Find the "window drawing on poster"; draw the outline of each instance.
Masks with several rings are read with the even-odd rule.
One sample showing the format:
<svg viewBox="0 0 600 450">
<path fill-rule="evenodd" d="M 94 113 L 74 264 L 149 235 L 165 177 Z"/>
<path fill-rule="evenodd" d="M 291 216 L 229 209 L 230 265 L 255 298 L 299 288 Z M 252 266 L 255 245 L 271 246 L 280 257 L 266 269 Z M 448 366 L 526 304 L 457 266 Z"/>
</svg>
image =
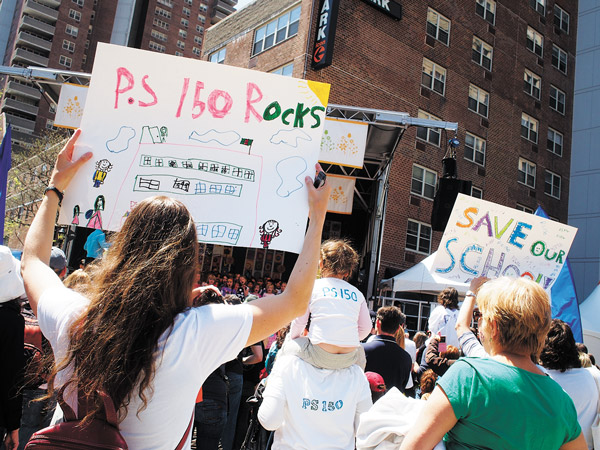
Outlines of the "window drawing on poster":
<svg viewBox="0 0 600 450">
<path fill-rule="evenodd" d="M 99 43 L 81 124 L 82 132 L 75 150 L 76 156 L 91 150 L 95 155 L 76 176 L 65 198 L 59 221 L 72 224 L 75 214 L 85 213 L 86 220 L 93 218 L 93 226 L 106 230 L 119 230 L 134 206 L 147 196 L 164 195 L 181 200 L 190 210 L 195 220 L 199 242 L 300 252 L 308 216 L 307 190 L 304 181 L 306 175 L 313 177 L 319 151 L 330 85 L 108 44 Z"/>
<path fill-rule="evenodd" d="M 571 226 L 459 193 L 437 252 L 431 271 L 435 274 L 456 281 L 467 282 L 476 277 L 481 276 L 496 278 L 502 276 L 531 278 L 547 290 L 552 286 L 563 266 L 576 233 L 577 229 Z"/>
</svg>

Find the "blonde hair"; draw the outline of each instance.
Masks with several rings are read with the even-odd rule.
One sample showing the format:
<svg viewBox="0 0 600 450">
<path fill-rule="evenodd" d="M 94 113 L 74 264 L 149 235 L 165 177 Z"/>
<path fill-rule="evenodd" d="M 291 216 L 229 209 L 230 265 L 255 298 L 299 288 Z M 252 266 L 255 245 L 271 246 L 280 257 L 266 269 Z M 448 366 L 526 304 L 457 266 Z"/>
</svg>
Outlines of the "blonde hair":
<svg viewBox="0 0 600 450">
<path fill-rule="evenodd" d="M 79 292 L 84 293 L 90 287 L 91 279 L 88 273 L 81 269 L 77 269 L 66 278 L 63 283 L 67 288 L 75 290 Z"/>
<path fill-rule="evenodd" d="M 551 322 L 551 304 L 547 294 L 540 285 L 526 278 L 514 278 L 502 277 L 485 283 L 478 292 L 477 301 L 484 319 L 496 322 L 499 336 L 499 344 L 503 350 L 520 352 L 532 355 L 539 356 L 545 342 L 545 338 L 550 328 Z"/>
<path fill-rule="evenodd" d="M 351 276 L 358 265 L 359 261 L 359 255 L 346 240 L 340 239 L 331 239 L 322 243 L 320 251 L 320 260 L 323 266 L 322 271 L 325 275 L 342 276 Z"/>
<path fill-rule="evenodd" d="M 592 363 L 591 359 L 587 353 L 579 352 L 579 359 L 581 363 L 581 367 L 583 368 L 587 368 L 592 367 Z"/>
</svg>

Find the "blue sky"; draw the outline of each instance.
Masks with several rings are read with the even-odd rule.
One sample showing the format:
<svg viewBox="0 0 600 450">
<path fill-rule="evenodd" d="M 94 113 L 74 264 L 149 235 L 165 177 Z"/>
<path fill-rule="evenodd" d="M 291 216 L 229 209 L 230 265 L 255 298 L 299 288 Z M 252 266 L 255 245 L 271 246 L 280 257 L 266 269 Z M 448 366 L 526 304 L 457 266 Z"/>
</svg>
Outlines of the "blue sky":
<svg viewBox="0 0 600 450">
<path fill-rule="evenodd" d="M 245 6 L 249 3 L 253 1 L 254 0 L 238 0 L 238 3 L 236 7 L 236 10 L 238 10 Z"/>
</svg>

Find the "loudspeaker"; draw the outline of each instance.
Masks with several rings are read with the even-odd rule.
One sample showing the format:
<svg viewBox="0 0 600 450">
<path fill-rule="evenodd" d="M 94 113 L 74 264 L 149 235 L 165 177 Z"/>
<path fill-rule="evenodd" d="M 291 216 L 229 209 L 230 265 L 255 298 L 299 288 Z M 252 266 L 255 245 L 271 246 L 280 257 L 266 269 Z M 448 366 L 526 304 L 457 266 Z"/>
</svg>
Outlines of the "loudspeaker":
<svg viewBox="0 0 600 450">
<path fill-rule="evenodd" d="M 431 219 L 431 226 L 434 231 L 444 231 L 458 194 L 462 193 L 470 196 L 472 182 L 453 178 L 440 178 L 438 184 L 438 189 L 435 195 L 434 200 Z"/>
</svg>

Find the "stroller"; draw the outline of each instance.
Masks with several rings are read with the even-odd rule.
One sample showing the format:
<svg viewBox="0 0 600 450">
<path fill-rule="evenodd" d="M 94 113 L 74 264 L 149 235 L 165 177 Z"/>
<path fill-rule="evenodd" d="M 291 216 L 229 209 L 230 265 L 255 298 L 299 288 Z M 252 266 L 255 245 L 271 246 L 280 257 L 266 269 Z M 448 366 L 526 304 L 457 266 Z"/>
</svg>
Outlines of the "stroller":
<svg viewBox="0 0 600 450">
<path fill-rule="evenodd" d="M 240 450 L 270 450 L 272 443 L 274 433 L 263 428 L 258 419 L 258 409 L 262 403 L 266 380 L 264 379 L 259 382 L 256 388 L 254 395 L 248 398 L 246 401 L 250 406 L 250 417 L 249 426 Z"/>
</svg>

